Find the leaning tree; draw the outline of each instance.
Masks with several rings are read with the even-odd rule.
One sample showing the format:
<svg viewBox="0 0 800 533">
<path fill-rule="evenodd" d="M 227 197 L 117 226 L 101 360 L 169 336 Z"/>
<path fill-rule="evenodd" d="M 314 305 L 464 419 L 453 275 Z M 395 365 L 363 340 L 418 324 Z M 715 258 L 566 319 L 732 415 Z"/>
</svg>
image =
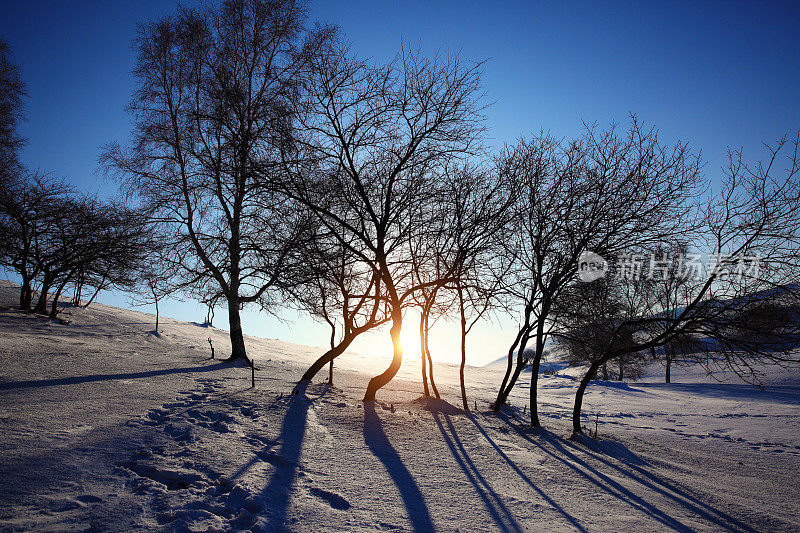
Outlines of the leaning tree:
<svg viewBox="0 0 800 533">
<path fill-rule="evenodd" d="M 372 65 L 352 58 L 344 44 L 338 42 L 313 58 L 304 78 L 305 106 L 297 116 L 305 135 L 297 137 L 295 150 L 286 154 L 287 165 L 293 176 L 286 194 L 306 205 L 315 215 L 320 225 L 357 258 L 359 271 L 376 275 L 380 285 L 380 295 L 391 323 L 390 334 L 393 345 L 393 358 L 387 370 L 370 380 L 363 400 L 374 400 L 377 391 L 392 380 L 400 367 L 403 352 L 400 340 L 404 309 L 413 293 L 425 284 L 414 283 L 408 241 L 411 228 L 422 227 L 429 222 L 425 214 L 434 211 L 418 208 L 434 201 L 439 183 L 436 179 L 438 169 L 458 158 L 465 158 L 481 149 L 480 140 L 483 129 L 480 100 L 480 65 L 466 63 L 458 57 L 426 59 L 419 51 L 405 50 L 389 64 Z"/>
<path fill-rule="evenodd" d="M 647 129 L 633 116 L 630 127 L 622 133 L 616 125 L 603 130 L 589 124 L 581 137 L 567 142 L 544 134 L 505 150 L 498 159 L 498 172 L 507 175 L 518 189 L 514 230 L 506 241 L 506 253 L 514 267 L 507 279 L 507 291 L 517 299 L 521 317 L 518 332 L 509 350 L 507 368 L 493 407 L 498 410 L 505 402 L 526 364 L 523 354 L 528 342 L 534 341 L 530 395 L 531 424 L 538 428 L 537 389 L 539 367 L 549 333 L 553 304 L 576 274 L 581 256 L 590 251 L 607 258 L 647 245 L 678 239 L 692 228 L 692 200 L 702 187 L 701 162 L 684 144 L 666 145 L 660 142 L 656 129 Z"/>
<path fill-rule="evenodd" d="M 792 139 L 783 137 L 776 145 L 767 145 L 768 157 L 754 165 L 745 163 L 740 152 L 730 152 L 730 162 L 722 186 L 699 206 L 700 223 L 694 244 L 708 255 L 704 265 L 685 273 L 683 287 L 664 307 L 664 299 L 651 295 L 623 299 L 624 311 L 614 320 L 608 320 L 604 346 L 595 346 L 595 354 L 577 389 L 573 411 L 573 432 L 582 433 L 580 419 L 584 392 L 600 367 L 609 361 L 656 347 L 678 344 L 688 347 L 691 362 L 702 364 L 709 370 L 725 369 L 750 382 L 758 382 L 760 364 L 800 365 L 796 349 L 800 344 L 800 233 L 800 183 L 797 179 L 800 168 L 798 157 L 800 134 Z M 623 289 L 626 294 L 643 293 L 640 280 L 626 278 Z M 650 275 L 657 280 L 669 274 L 669 270 L 654 262 L 651 266 L 661 271 Z M 573 344 L 581 342 L 579 329 L 569 337 Z"/>
</svg>

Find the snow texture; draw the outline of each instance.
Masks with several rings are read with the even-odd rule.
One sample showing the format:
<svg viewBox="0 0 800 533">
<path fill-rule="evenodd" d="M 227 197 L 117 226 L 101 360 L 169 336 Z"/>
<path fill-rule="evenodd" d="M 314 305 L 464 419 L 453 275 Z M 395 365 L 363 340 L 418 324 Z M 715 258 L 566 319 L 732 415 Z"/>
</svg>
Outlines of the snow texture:
<svg viewBox="0 0 800 533">
<path fill-rule="evenodd" d="M 95 304 L 87 309 L 66 307 L 59 322 L 13 310 L 15 287 L 0 285 L 0 530 L 217 531 L 612 531 L 627 530 L 800 531 L 800 381 L 797 372 L 766 368 L 769 384 L 762 391 L 724 375 L 722 384 L 698 369 L 673 368 L 673 384 L 661 384 L 663 371 L 657 364 L 644 382 L 593 382 L 585 399 L 585 424 L 600 437 L 568 440 L 572 399 L 576 384 L 568 368 L 540 378 L 540 406 L 544 430 L 535 433 L 522 427 L 530 374 L 512 393 L 510 408 L 497 415 L 487 411 L 503 372 L 502 365 L 466 369 L 471 413 L 461 411 L 456 367 L 440 364 L 435 368 L 443 400 L 422 399 L 418 361 L 405 361 L 400 377 L 378 393 L 379 402 L 360 402 L 369 377 L 387 366 L 389 355 L 344 354 L 337 364 L 334 388 L 315 381 L 301 397 L 289 394 L 298 378 L 321 350 L 274 340 L 245 339 L 256 364 L 257 387 L 251 389 L 249 368 L 211 360 L 206 338 L 212 337 L 218 356 L 230 353 L 225 331 L 167 319 L 156 337 L 152 315 Z"/>
</svg>

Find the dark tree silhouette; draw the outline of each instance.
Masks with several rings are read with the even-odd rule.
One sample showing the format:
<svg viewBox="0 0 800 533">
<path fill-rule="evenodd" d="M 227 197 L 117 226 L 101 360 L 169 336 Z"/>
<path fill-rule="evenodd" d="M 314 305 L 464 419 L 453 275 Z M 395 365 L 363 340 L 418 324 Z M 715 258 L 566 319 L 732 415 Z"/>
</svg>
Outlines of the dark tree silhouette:
<svg viewBox="0 0 800 533">
<path fill-rule="evenodd" d="M 7 194 L 0 195 L 0 264 L 19 274 L 21 281 L 19 308 L 27 311 L 31 310 L 34 286 L 42 273 L 41 257 L 39 253 L 42 243 L 46 242 L 47 236 L 63 218 L 60 207 L 65 198 L 74 192 L 61 180 L 55 179 L 43 173 L 38 172 L 12 184 L 7 189 Z"/>
<path fill-rule="evenodd" d="M 717 194 L 713 194 L 700 206 L 702 227 L 695 240 L 712 252 L 703 276 L 689 281 L 666 308 L 661 307 L 663 299 L 649 297 L 631 298 L 624 301 L 624 311 L 617 320 L 608 321 L 604 347 L 597 346 L 591 363 L 577 390 L 573 412 L 573 432 L 582 433 L 580 418 L 584 392 L 600 367 L 609 361 L 655 347 L 680 345 L 689 349 L 692 362 L 703 364 L 710 370 L 717 368 L 729 369 L 750 382 L 758 382 L 757 363 L 797 365 L 800 361 L 795 350 L 800 343 L 800 262 L 800 236 L 797 229 L 800 222 L 800 183 L 798 179 L 798 136 L 793 139 L 783 138 L 775 146 L 767 146 L 768 158 L 752 166 L 745 163 L 740 152 L 731 152 L 725 183 Z M 637 283 L 627 285 L 626 291 L 637 290 Z M 579 342 L 579 335 L 572 335 L 571 342 Z M 788 153 L 784 160 L 778 157 Z"/>
<path fill-rule="evenodd" d="M 329 365 L 328 384 L 333 385 L 333 360 L 342 354 L 358 336 L 386 322 L 387 317 L 381 297 L 380 278 L 374 270 L 364 270 L 358 254 L 353 254 L 353 248 L 358 246 L 358 242 L 351 242 L 349 247 L 340 246 L 338 240 L 331 234 L 321 229 L 316 233 L 316 238 L 305 247 L 305 259 L 304 268 L 298 270 L 302 282 L 287 290 L 290 299 L 301 311 L 325 322 L 330 328 L 330 348 L 311 365 L 300 379 L 297 390 L 304 388 L 325 365 Z"/>
<path fill-rule="evenodd" d="M 18 159 L 18 152 L 26 140 L 17 133 L 18 123 L 24 118 L 23 105 L 23 99 L 26 95 L 25 85 L 22 81 L 19 66 L 14 63 L 10 49 L 6 41 L 0 38 L 0 193 L 5 194 L 9 192 L 5 190 L 10 184 L 19 179 L 22 173 L 22 167 Z"/>
<path fill-rule="evenodd" d="M 457 158 L 462 158 L 480 149 L 479 140 L 483 131 L 480 98 L 479 65 L 466 65 L 458 57 L 425 60 L 419 52 L 406 50 L 388 65 L 374 66 L 349 58 L 346 45 L 336 43 L 315 56 L 307 73 L 304 89 L 308 104 L 298 118 L 302 130 L 308 134 L 297 138 L 297 153 L 286 154 L 294 178 L 286 194 L 302 202 L 317 216 L 319 224 L 357 257 L 362 271 L 374 273 L 380 280 L 380 295 L 391 321 L 390 333 L 394 348 L 393 360 L 386 371 L 370 380 L 364 401 L 374 400 L 376 392 L 395 376 L 403 359 L 400 338 L 404 309 L 413 293 L 421 288 L 412 278 L 408 241 L 411 228 L 430 223 L 424 214 L 434 211 L 419 208 L 430 204 L 438 187 L 437 170 Z"/>
<path fill-rule="evenodd" d="M 585 134 L 577 140 L 565 142 L 544 134 L 506 150 L 498 160 L 498 172 L 515 182 L 518 191 L 514 231 L 505 242 L 509 262 L 515 265 L 507 279 L 506 290 L 517 300 L 521 315 L 519 331 L 510 348 L 507 369 L 493 406 L 497 410 L 504 404 L 526 363 L 522 356 L 529 340 L 534 340 L 530 407 L 533 427 L 538 427 L 537 390 L 539 367 L 548 336 L 550 316 L 554 302 L 576 274 L 580 257 L 584 252 L 593 251 L 607 258 L 651 244 L 667 242 L 691 231 L 692 200 L 702 184 L 701 164 L 684 143 L 668 147 L 659 142 L 657 131 L 645 129 L 634 116 L 627 132 L 620 133 L 615 125 L 604 131 L 589 125 Z"/>
<path fill-rule="evenodd" d="M 167 257 L 179 258 L 184 282 L 178 287 L 221 299 L 227 306 L 233 359 L 247 359 L 239 311 L 244 305 L 258 303 L 268 310 L 278 287 L 299 253 L 301 226 L 296 207 L 275 191 L 280 156 L 289 137 L 297 93 L 298 75 L 314 52 L 319 35 L 306 33 L 303 26 L 308 8 L 302 1 L 228 0 L 216 6 L 205 5 L 198 10 L 182 8 L 175 14 L 139 26 L 136 42 L 137 60 L 134 74 L 138 85 L 129 109 L 135 120 L 132 142 L 128 150 L 113 144 L 107 147 L 102 159 L 108 169 L 117 173 L 153 220 L 169 228 L 161 233 L 170 236 L 161 246 L 175 251 Z"/>
</svg>

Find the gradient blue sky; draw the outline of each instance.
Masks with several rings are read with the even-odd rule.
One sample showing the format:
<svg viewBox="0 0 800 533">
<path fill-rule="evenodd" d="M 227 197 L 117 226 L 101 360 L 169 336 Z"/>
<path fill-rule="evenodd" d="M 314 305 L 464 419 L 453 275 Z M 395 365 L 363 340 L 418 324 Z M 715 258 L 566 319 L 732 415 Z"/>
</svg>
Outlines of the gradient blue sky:
<svg viewBox="0 0 800 533">
<path fill-rule="evenodd" d="M 420 47 L 426 53 L 458 50 L 466 59 L 487 60 L 483 78 L 488 101 L 494 102 L 487 112 L 492 145 L 499 145 L 543 128 L 563 137 L 578 134 L 582 121 L 626 121 L 630 112 L 660 129 L 665 141 L 686 140 L 707 160 L 706 172 L 712 180 L 719 176 L 728 146 L 744 147 L 746 155 L 758 156 L 760 143 L 800 129 L 800 2 L 550 2 L 417 2 L 320 1 L 312 4 L 311 20 L 339 24 L 359 54 L 381 60 L 392 58 L 403 42 Z M 131 123 L 124 109 L 135 84 L 130 75 L 134 60 L 131 44 L 136 23 L 174 11 L 175 1 L 4 1 L 0 7 L 0 35 L 9 42 L 28 88 L 27 117 L 20 131 L 30 139 L 22 155 L 24 163 L 64 176 L 85 192 L 111 195 L 117 187 L 97 173 L 98 146 L 112 140 L 126 140 Z M 250 312 L 245 316 L 246 333 L 315 345 L 326 344 L 326 329 L 303 318 L 288 324 Z M 476 364 L 498 358 L 505 350 L 509 327 L 487 325 L 476 331 L 469 357 Z M 166 314 L 188 320 L 200 320 L 205 314 L 190 303 L 167 305 Z M 432 347 L 441 359 L 451 359 L 452 332 L 443 331 Z M 386 349 L 372 337 L 355 348 L 361 351 Z M 124 305 L 125 297 L 107 294 L 105 301 Z M 221 326 L 225 313 L 218 313 Z"/>
</svg>

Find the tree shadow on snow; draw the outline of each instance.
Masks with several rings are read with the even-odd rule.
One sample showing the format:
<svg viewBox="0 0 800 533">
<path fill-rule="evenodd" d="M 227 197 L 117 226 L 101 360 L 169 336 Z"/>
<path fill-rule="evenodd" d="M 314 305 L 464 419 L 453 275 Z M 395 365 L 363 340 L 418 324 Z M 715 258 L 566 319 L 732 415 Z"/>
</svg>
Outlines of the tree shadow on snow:
<svg viewBox="0 0 800 533">
<path fill-rule="evenodd" d="M 413 477 L 384 432 L 382 424 L 375 410 L 375 402 L 364 402 L 364 427 L 363 431 L 365 442 L 374 456 L 380 460 L 398 489 L 412 524 L 414 531 L 427 532 L 435 530 L 432 520 L 422 494 Z"/>
<path fill-rule="evenodd" d="M 494 449 L 502 459 L 507 462 L 513 471 L 535 491 L 546 501 L 548 505 L 561 514 L 572 527 L 579 531 L 587 531 L 578 521 L 578 520 L 565 510 L 557 503 L 545 492 L 526 474 L 521 470 L 514 460 L 510 458 L 494 440 L 489 435 L 477 420 L 475 416 L 468 416 L 468 418 L 476 427 L 486 440 Z"/>
<path fill-rule="evenodd" d="M 648 464 L 641 460 L 630 460 L 635 454 L 619 443 L 609 447 L 587 438 L 583 439 L 583 446 L 569 441 L 541 428 L 537 432 L 539 439 L 535 439 L 515 425 L 511 419 L 501 413 L 498 417 L 514 429 L 519 436 L 572 471 L 578 476 L 590 482 L 619 501 L 627 504 L 661 523 L 664 527 L 677 531 L 693 531 L 694 527 L 686 524 L 671 516 L 651 502 L 631 490 L 589 463 L 588 459 L 593 459 L 613 472 L 614 477 L 624 477 L 638 486 L 673 501 L 688 511 L 713 523 L 722 530 L 735 531 L 757 531 L 752 527 L 718 509 L 641 466 Z M 484 436 L 501 454 L 505 455 L 491 439 L 474 417 L 472 420 Z M 624 449 L 628 453 L 620 453 L 620 449 Z M 609 456 L 618 461 L 612 461 Z"/>
<path fill-rule="evenodd" d="M 433 412 L 433 417 L 444 439 L 454 458 L 473 486 L 500 531 L 507 532 L 519 532 L 523 531 L 500 497 L 481 473 L 470 457 L 456 431 L 450 417 L 446 414 L 441 414 Z M 445 420 L 443 425 L 440 415 Z"/>
<path fill-rule="evenodd" d="M 287 396 L 288 407 L 282 423 L 280 434 L 277 441 L 281 443 L 277 453 L 270 453 L 266 456 L 261 453 L 261 459 L 269 462 L 274 465 L 275 469 L 263 492 L 266 505 L 269 512 L 269 526 L 277 531 L 288 531 L 287 520 L 287 514 L 292 488 L 297 475 L 305 432 L 308 412 L 311 402 L 304 394 Z M 241 469 L 234 477 L 241 475 Z"/>
<path fill-rule="evenodd" d="M 230 362 L 219 362 L 210 365 L 170 368 L 156 370 L 126 373 L 98 374 L 60 378 L 37 380 L 14 381 L 0 382 L 0 390 L 10 390 L 79 384 L 113 380 L 137 379 L 176 374 L 185 374 L 205 372 L 210 372 L 231 366 Z"/>
</svg>

